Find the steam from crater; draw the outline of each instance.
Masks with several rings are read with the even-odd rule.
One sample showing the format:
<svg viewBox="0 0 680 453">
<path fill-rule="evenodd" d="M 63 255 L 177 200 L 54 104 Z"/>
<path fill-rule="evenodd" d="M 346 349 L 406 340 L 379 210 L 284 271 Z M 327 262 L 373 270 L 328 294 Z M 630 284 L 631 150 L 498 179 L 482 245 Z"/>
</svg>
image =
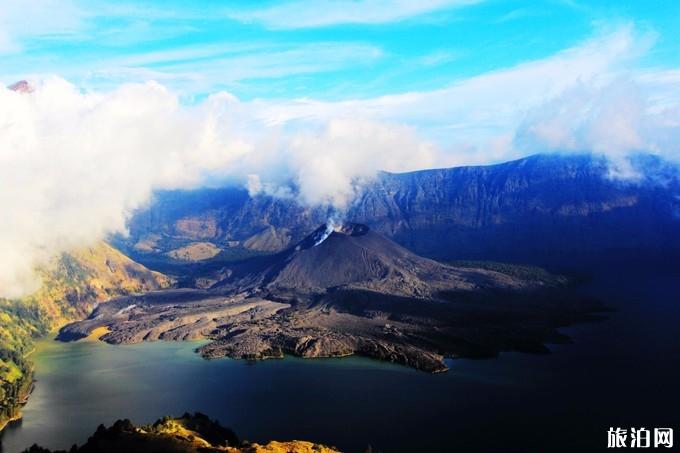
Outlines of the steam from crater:
<svg viewBox="0 0 680 453">
<path fill-rule="evenodd" d="M 325 230 L 321 231 L 315 239 L 314 246 L 317 246 L 324 242 L 334 231 L 338 231 L 342 227 L 343 223 L 339 217 L 337 213 L 330 216 L 325 225 Z"/>
<path fill-rule="evenodd" d="M 293 198 L 304 204 L 334 206 L 340 211 L 350 203 L 361 185 L 381 169 L 397 171 L 432 166 L 433 146 L 420 140 L 410 128 L 354 118 L 338 118 L 295 125 L 279 124 L 264 116 L 251 104 L 243 103 L 227 93 L 216 94 L 197 104 L 185 106 L 176 95 L 157 83 L 129 84 L 107 93 L 83 92 L 63 79 L 52 78 L 33 84 L 20 83 L 13 89 L 0 87 L 0 245 L 0 297 L 22 297 L 40 286 L 35 270 L 61 252 L 88 245 L 113 233 L 125 232 L 127 220 L 133 211 L 149 203 L 153 190 L 191 188 L 228 181 L 246 184 L 252 193 L 264 193 Z"/>
</svg>

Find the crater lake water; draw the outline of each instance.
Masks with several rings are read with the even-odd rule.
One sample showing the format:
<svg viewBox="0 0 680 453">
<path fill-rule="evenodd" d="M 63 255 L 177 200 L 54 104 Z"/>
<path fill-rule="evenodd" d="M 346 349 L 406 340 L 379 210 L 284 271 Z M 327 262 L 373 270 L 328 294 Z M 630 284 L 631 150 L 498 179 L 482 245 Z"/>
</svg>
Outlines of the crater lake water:
<svg viewBox="0 0 680 453">
<path fill-rule="evenodd" d="M 118 418 L 129 418 L 136 424 L 149 423 L 164 415 L 179 415 L 186 411 L 201 411 L 233 429 L 241 438 L 254 441 L 304 439 L 336 446 L 347 452 L 363 452 L 370 444 L 374 451 L 605 451 L 608 427 L 678 427 L 680 351 L 677 329 L 680 318 L 678 269 L 646 269 L 639 271 L 610 270 L 595 280 L 589 289 L 616 310 L 608 321 L 578 325 L 564 330 L 573 337 L 575 344 L 552 346 L 552 355 L 505 353 L 493 360 L 450 360 L 450 372 L 432 375 L 399 366 L 357 357 L 307 360 L 292 357 L 256 363 L 225 359 L 206 361 L 194 352 L 196 342 L 159 342 L 117 346 L 91 341 L 62 344 L 48 339 L 41 340 L 33 356 L 36 366 L 36 387 L 23 411 L 25 417 L 2 433 L 2 452 L 16 453 L 35 443 L 51 448 L 69 449 L 73 443 L 83 443 L 101 423 L 109 425 Z"/>
</svg>

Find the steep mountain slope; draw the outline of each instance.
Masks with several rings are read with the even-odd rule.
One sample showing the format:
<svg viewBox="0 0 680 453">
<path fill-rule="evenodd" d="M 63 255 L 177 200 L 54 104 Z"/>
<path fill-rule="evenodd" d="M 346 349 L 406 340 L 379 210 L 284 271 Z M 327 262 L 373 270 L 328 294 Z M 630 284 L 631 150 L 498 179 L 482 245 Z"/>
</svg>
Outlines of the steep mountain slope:
<svg viewBox="0 0 680 453">
<path fill-rule="evenodd" d="M 172 281 L 164 275 L 150 270 L 132 260 L 105 242 L 101 242 L 93 246 L 66 253 L 54 259 L 50 265 L 41 271 L 43 283 L 40 289 L 27 299 L 37 302 L 48 314 L 52 323 L 57 325 L 67 321 L 83 318 L 90 313 L 95 304 L 117 296 L 139 293 L 170 287 Z"/>
<path fill-rule="evenodd" d="M 106 243 L 101 242 L 94 246 L 63 254 L 52 261 L 48 266 L 41 270 L 42 286 L 37 292 L 21 300 L 0 300 L 0 429 L 8 420 L 16 418 L 20 415 L 18 410 L 30 389 L 32 381 L 32 367 L 26 356 L 32 349 L 32 339 L 68 322 L 87 316 L 95 305 L 115 296 L 145 292 L 168 287 L 172 282 L 167 276 L 146 269 Z"/>
<path fill-rule="evenodd" d="M 407 247 L 429 256 L 447 258 L 520 260 L 541 262 L 560 260 L 570 256 L 605 252 L 617 249 L 628 249 L 647 252 L 680 251 L 680 218 L 680 170 L 651 156 L 641 156 L 632 164 L 644 177 L 628 179 L 612 178 L 610 165 L 603 159 L 590 156 L 564 156 L 550 155 L 533 157 L 495 166 L 433 170 L 397 175 L 385 175 L 368 188 L 357 203 L 352 214 L 359 219 L 370 218 L 376 229 L 389 235 Z"/>
<path fill-rule="evenodd" d="M 233 265 L 229 269 L 229 277 L 217 284 L 216 288 L 235 288 L 239 291 L 250 290 L 316 292 L 342 288 L 362 289 L 407 297 L 436 298 L 439 290 L 454 290 L 505 289 L 530 287 L 533 282 L 482 269 L 456 268 L 416 255 L 363 224 L 347 223 L 339 226 L 323 225 L 296 245 L 278 254 Z"/>
<path fill-rule="evenodd" d="M 503 164 L 421 171 L 401 174 L 382 173 L 365 187 L 346 215 L 348 219 L 366 224 L 419 254 L 440 259 L 486 259 L 549 263 L 572 257 L 584 259 L 591 255 L 620 250 L 634 251 L 638 254 L 680 253 L 680 171 L 677 166 L 646 154 L 634 158 L 629 172 L 643 176 L 624 178 L 612 177 L 612 166 L 603 158 L 591 155 L 538 155 Z M 237 188 L 157 193 L 156 202 L 148 209 L 137 213 L 130 223 L 131 236 L 117 242 L 142 262 L 182 244 L 198 240 L 210 242 L 224 249 L 223 256 L 243 256 L 252 250 L 275 252 L 297 242 L 330 217 L 328 208 L 304 208 L 291 201 L 260 195 L 250 198 L 246 191 Z M 157 252 L 135 252 L 134 244 L 143 244 L 153 237 Z"/>
</svg>

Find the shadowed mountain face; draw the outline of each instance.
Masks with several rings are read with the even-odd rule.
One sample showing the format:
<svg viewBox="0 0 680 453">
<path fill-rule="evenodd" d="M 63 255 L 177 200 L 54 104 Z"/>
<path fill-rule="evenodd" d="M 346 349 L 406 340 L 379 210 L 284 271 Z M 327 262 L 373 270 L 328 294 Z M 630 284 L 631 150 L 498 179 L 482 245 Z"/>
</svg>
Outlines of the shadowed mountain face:
<svg viewBox="0 0 680 453">
<path fill-rule="evenodd" d="M 459 356 L 488 357 L 507 349 L 535 352 L 548 352 L 543 343 L 566 341 L 556 328 L 576 322 L 597 319 L 592 313 L 602 308 L 598 302 L 575 296 L 562 278 L 507 273 L 476 267 L 455 267 L 418 256 L 362 224 L 346 224 L 336 227 L 322 225 L 301 241 L 285 251 L 232 264 L 221 271 L 226 276 L 209 290 L 188 289 L 158 292 L 116 299 L 98 306 L 87 319 L 67 326 L 60 331 L 59 339 L 67 341 L 83 338 L 98 329 L 106 328 L 101 339 L 111 343 L 129 343 L 159 339 L 209 338 L 214 341 L 198 349 L 207 358 L 225 357 L 256 359 L 280 357 L 287 353 L 305 357 L 331 357 L 358 354 L 399 363 L 431 372 L 446 371 L 445 357 Z"/>
<path fill-rule="evenodd" d="M 604 160 L 589 156 L 536 156 L 500 165 L 427 171 L 397 175 L 388 175 L 379 179 L 362 197 L 355 208 L 357 219 L 371 218 L 378 230 L 387 233 L 403 245 L 422 254 L 439 258 L 497 259 L 536 262 L 558 262 L 562 259 L 625 249 L 655 253 L 672 249 L 679 251 L 680 182 L 678 168 L 644 155 L 632 164 L 644 177 L 628 179 L 612 178 L 610 166 Z"/>
<path fill-rule="evenodd" d="M 632 161 L 629 173 L 643 175 L 624 179 L 612 176 L 612 167 L 602 158 L 586 155 L 539 155 L 499 165 L 431 170 L 400 174 L 382 173 L 367 185 L 347 213 L 347 218 L 365 224 L 418 254 L 441 259 L 486 259 L 550 263 L 618 250 L 651 253 L 680 253 L 680 180 L 678 167 L 651 156 L 639 156 Z M 136 214 L 130 223 L 131 237 L 118 243 L 143 262 L 193 242 L 211 242 L 223 250 L 221 257 L 241 257 L 257 253 L 276 252 L 296 243 L 329 218 L 328 208 L 304 208 L 289 200 L 275 199 L 264 195 L 251 197 L 242 189 L 227 188 L 182 192 L 160 192 L 151 208 Z"/>
<path fill-rule="evenodd" d="M 431 262 L 416 256 L 389 240 L 371 231 L 364 225 L 352 224 L 336 231 L 323 226 L 310 236 L 314 243 L 308 240 L 303 242 L 285 255 L 285 261 L 275 264 L 273 275 L 268 275 L 268 285 L 292 288 L 326 288 L 366 281 L 385 279 L 398 275 L 403 278 L 413 269 Z"/>
<path fill-rule="evenodd" d="M 330 289 L 361 289 L 405 297 L 436 298 L 439 290 L 477 290 L 485 288 L 504 289 L 530 287 L 534 282 L 511 278 L 507 275 L 482 269 L 456 268 L 416 255 L 363 224 L 346 223 L 340 226 L 323 225 L 290 249 L 271 256 L 254 259 L 231 266 L 228 277 L 215 286 L 219 288 L 241 291 L 290 291 L 298 293 L 324 292 Z"/>
</svg>

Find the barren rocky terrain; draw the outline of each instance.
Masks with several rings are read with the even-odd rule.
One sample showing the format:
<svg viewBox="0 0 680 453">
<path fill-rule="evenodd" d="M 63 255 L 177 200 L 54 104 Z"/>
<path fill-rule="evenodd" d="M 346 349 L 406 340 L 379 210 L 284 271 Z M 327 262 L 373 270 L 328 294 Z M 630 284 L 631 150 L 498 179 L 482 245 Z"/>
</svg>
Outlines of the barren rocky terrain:
<svg viewBox="0 0 680 453">
<path fill-rule="evenodd" d="M 431 372 L 446 371 L 445 357 L 490 357 L 503 350 L 546 352 L 545 343 L 569 341 L 556 328 L 579 321 L 599 319 L 595 312 L 602 309 L 598 302 L 576 296 L 562 279 L 533 278 L 476 267 L 456 267 L 420 257 L 363 225 L 347 224 L 337 227 L 323 226 L 293 247 L 275 255 L 246 260 L 221 271 L 226 277 L 209 289 L 175 289 L 119 298 L 98 306 L 87 319 L 64 327 L 58 336 L 62 340 L 76 340 L 87 336 L 97 329 L 106 328 L 101 340 L 115 344 L 159 340 L 211 339 L 197 350 L 206 358 L 226 357 L 249 359 L 279 358 L 286 354 L 308 357 L 335 357 L 357 354 L 398 363 Z"/>
</svg>

